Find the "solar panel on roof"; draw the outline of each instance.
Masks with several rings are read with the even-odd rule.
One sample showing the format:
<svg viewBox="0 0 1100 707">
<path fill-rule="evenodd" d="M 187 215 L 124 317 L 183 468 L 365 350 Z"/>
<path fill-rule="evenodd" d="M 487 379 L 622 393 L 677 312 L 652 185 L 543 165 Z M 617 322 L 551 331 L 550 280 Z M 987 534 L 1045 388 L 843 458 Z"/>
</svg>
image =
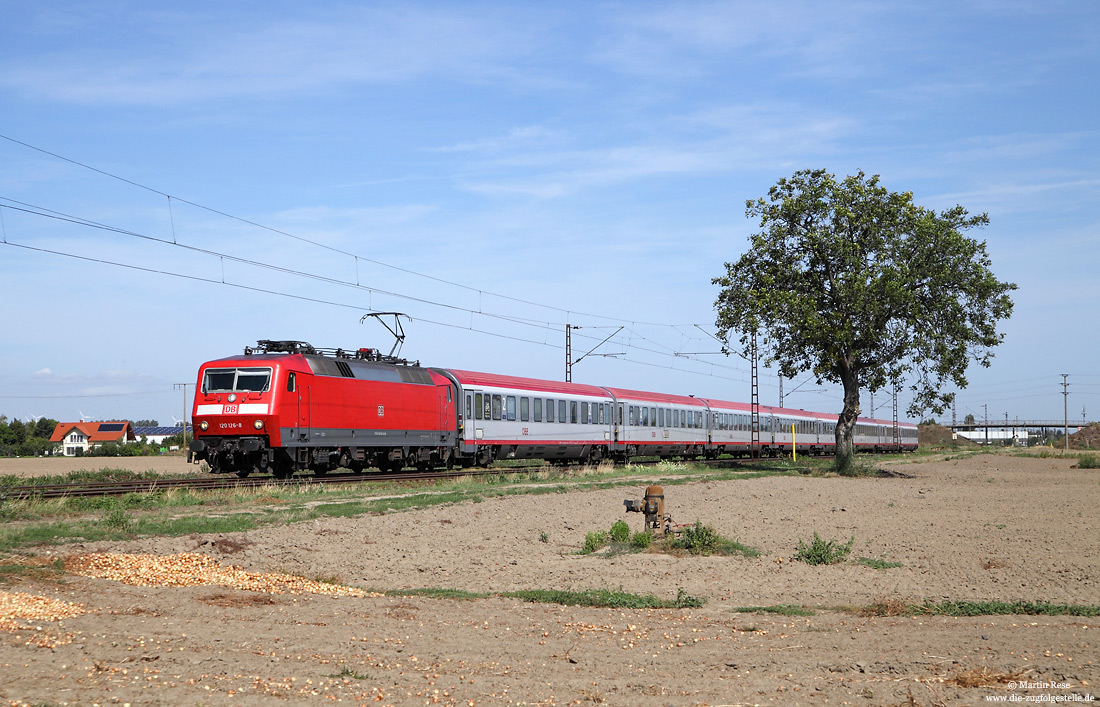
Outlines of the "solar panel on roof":
<svg viewBox="0 0 1100 707">
<path fill-rule="evenodd" d="M 102 423 L 99 427 L 99 432 L 114 432 L 121 431 L 125 428 L 125 423 Z"/>
</svg>

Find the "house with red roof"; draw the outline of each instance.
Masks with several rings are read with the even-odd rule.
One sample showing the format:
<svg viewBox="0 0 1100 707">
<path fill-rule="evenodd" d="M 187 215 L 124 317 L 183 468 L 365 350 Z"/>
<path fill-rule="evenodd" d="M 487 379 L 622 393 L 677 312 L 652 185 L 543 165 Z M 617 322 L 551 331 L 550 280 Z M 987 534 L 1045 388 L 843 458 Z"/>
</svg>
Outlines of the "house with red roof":
<svg viewBox="0 0 1100 707">
<path fill-rule="evenodd" d="M 60 446 L 62 453 L 66 456 L 77 456 L 87 452 L 90 448 L 108 442 L 122 444 L 137 441 L 130 421 L 115 422 L 59 422 L 51 436 L 50 441 Z"/>
</svg>

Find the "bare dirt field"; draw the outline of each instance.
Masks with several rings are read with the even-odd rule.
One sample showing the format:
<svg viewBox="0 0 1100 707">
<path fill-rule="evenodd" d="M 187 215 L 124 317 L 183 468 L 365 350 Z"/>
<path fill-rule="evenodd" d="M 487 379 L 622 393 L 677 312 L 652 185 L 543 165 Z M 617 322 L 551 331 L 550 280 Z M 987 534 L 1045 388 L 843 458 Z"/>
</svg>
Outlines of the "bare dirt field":
<svg viewBox="0 0 1100 707">
<path fill-rule="evenodd" d="M 861 616 L 841 608 L 900 601 L 1044 601 L 1069 604 L 1100 604 L 1100 471 L 1073 468 L 1074 459 L 979 455 L 957 460 L 902 463 L 889 467 L 912 478 L 779 477 L 665 486 L 668 509 L 677 523 L 700 521 L 765 553 L 759 557 L 673 557 L 665 554 L 577 555 L 586 534 L 624 518 L 640 530 L 641 515 L 623 513 L 623 498 L 641 498 L 647 479 L 632 488 L 504 498 L 395 513 L 313 521 L 232 535 L 157 538 L 41 549 L 68 556 L 97 552 L 173 554 L 193 551 L 255 573 L 289 573 L 362 588 L 446 588 L 485 592 L 525 589 L 618 589 L 672 599 L 681 590 L 707 602 L 698 609 L 626 610 L 567 607 L 501 598 L 466 600 L 414 597 L 271 594 L 219 587 L 143 587 L 71 575 L 60 584 L 20 580 L 0 592 L 23 592 L 82 605 L 85 614 L 56 621 L 0 620 L 0 703 L 174 705 L 364 704 L 535 705 L 978 705 L 995 699 L 1068 700 L 1100 693 L 1100 618 L 1065 616 Z M 851 558 L 842 564 L 815 567 L 790 559 L 800 541 L 816 531 L 824 538 L 855 539 Z M 779 605 L 813 606 L 812 616 L 740 613 L 734 607 Z M 902 563 L 881 571 L 856 563 L 860 556 Z"/>
<path fill-rule="evenodd" d="M 103 469 L 121 469 L 136 472 L 152 471 L 163 474 L 176 473 L 199 473 L 199 466 L 187 464 L 185 457 L 181 455 L 164 455 L 141 457 L 66 457 L 62 456 L 31 458 L 12 458 L 0 457 L 0 475 L 38 476 L 53 475 L 61 475 L 82 471 L 97 471 Z"/>
</svg>

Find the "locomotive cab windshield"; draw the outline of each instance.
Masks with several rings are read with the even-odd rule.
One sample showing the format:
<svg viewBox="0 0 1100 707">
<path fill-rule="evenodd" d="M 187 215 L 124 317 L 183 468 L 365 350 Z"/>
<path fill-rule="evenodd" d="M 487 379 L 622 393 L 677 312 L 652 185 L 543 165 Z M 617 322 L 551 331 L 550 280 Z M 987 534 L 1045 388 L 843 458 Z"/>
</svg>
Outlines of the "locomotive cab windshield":
<svg viewBox="0 0 1100 707">
<path fill-rule="evenodd" d="M 272 375 L 272 368 L 265 368 L 249 367 L 247 368 L 210 368 L 205 371 L 202 387 L 202 393 L 241 392 L 264 392 L 269 389 Z"/>
</svg>

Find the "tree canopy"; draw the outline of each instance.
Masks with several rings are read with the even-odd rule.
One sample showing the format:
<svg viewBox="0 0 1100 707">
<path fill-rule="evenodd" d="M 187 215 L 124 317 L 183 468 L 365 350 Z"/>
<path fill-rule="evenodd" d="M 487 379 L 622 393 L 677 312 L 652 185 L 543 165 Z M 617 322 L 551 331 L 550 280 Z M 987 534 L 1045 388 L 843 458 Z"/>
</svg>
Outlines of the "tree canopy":
<svg viewBox="0 0 1100 707">
<path fill-rule="evenodd" d="M 719 336 L 727 353 L 738 349 L 749 357 L 753 332 L 763 333 L 759 347 L 766 365 L 773 365 L 788 379 L 810 370 L 818 381 L 843 385 L 844 403 L 836 431 L 838 468 L 847 469 L 852 456 L 852 434 L 859 412 L 859 391 L 909 385 L 914 396 L 908 415 L 918 418 L 926 409 L 941 413 L 954 397 L 944 389 L 966 387 L 965 372 L 971 360 L 987 367 L 1003 335 L 997 332 L 997 322 L 1010 316 L 1013 304 L 1008 293 L 1017 286 L 995 278 L 985 244 L 962 235 L 964 230 L 988 225 L 987 214 L 971 216 L 961 205 L 941 212 L 914 205 L 911 192 L 893 193 L 880 185 L 878 175 L 868 177 L 862 172 L 839 181 L 825 170 L 805 170 L 778 181 L 764 198 L 746 201 L 746 217 L 759 219 L 760 231 L 752 236 L 749 249 L 735 262 L 725 264 L 726 275 L 712 279 L 721 289 L 716 303 Z"/>
</svg>

